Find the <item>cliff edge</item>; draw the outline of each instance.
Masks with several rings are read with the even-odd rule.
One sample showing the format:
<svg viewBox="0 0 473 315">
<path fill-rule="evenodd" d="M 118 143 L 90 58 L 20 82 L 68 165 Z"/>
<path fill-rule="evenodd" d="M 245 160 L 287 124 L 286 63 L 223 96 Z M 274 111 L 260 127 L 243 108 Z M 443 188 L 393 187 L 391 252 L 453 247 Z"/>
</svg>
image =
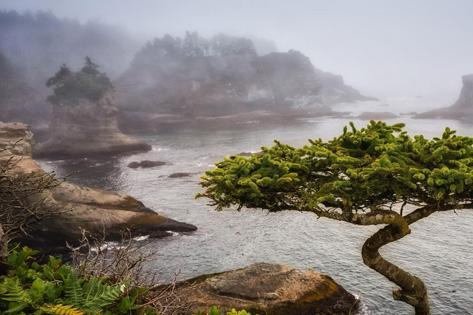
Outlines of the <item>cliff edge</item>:
<svg viewBox="0 0 473 315">
<path fill-rule="evenodd" d="M 34 199 L 42 199 L 42 206 L 57 209 L 62 209 L 58 213 L 43 219 L 24 241 L 29 245 L 46 251 L 57 252 L 64 251 L 66 242 L 76 244 L 81 235 L 81 228 L 85 229 L 94 234 L 102 235 L 105 230 L 107 240 L 116 240 L 120 239 L 124 230 L 129 229 L 133 237 L 146 235 L 156 238 L 168 236 L 173 232 L 191 232 L 197 230 L 195 226 L 173 220 L 159 214 L 148 208 L 141 202 L 130 196 L 76 185 L 64 181 L 54 188 L 45 191 Z M 28 126 L 21 123 L 6 123 L 0 122 L 0 163 L 9 159 L 13 159 L 15 164 L 11 175 L 39 172 L 44 172 L 31 156 L 33 135 Z"/>
</svg>

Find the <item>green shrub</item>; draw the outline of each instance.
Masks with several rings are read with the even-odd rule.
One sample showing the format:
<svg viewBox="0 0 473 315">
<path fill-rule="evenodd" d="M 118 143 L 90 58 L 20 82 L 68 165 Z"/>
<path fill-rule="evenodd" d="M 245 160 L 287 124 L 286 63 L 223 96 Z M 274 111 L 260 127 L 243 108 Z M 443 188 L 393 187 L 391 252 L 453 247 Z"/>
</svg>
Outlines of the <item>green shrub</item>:
<svg viewBox="0 0 473 315">
<path fill-rule="evenodd" d="M 139 308 L 138 300 L 141 295 L 146 293 L 144 289 L 134 288 L 128 288 L 123 284 L 109 284 L 106 279 L 91 276 L 87 278 L 79 277 L 71 266 L 64 264 L 59 258 L 49 257 L 48 263 L 40 264 L 33 257 L 38 252 L 26 247 L 12 250 L 2 264 L 6 265 L 6 273 L 0 277 L 0 314 L 33 314 L 37 315 L 44 314 L 63 315 L 110 314 L 135 314 Z"/>
</svg>

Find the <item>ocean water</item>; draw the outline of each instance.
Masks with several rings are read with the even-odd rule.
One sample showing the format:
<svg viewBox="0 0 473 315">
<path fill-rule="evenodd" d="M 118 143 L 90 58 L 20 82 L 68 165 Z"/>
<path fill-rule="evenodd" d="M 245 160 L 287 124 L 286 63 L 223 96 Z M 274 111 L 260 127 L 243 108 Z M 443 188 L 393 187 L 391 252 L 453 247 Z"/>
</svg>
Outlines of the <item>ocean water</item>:
<svg viewBox="0 0 473 315">
<path fill-rule="evenodd" d="M 412 310 L 403 303 L 393 301 L 391 291 L 396 286 L 363 264 L 360 253 L 363 242 L 380 227 L 361 227 L 321 218 L 309 213 L 286 211 L 271 214 L 261 210 L 243 210 L 239 212 L 234 209 L 218 212 L 206 204 L 206 200 L 193 198 L 199 190 L 199 177 L 225 156 L 245 152 L 256 152 L 261 146 L 271 145 L 273 138 L 294 145 L 305 144 L 308 138 L 330 138 L 338 134 L 350 119 L 319 118 L 303 120 L 293 125 L 263 129 L 250 125 L 243 125 L 237 130 L 213 131 L 181 130 L 177 132 L 140 136 L 154 147 L 150 152 L 131 156 L 101 160 L 94 159 L 41 161 L 43 167 L 80 184 L 124 192 L 141 200 L 149 207 L 169 217 L 196 225 L 199 230 L 191 234 L 177 234 L 148 244 L 156 253 L 148 267 L 150 272 L 157 272 L 163 282 L 176 276 L 180 279 L 237 268 L 261 261 L 287 264 L 302 268 L 312 268 L 329 275 L 351 292 L 360 297 L 365 314 L 411 314 Z M 428 287 L 433 314 L 473 314 L 473 211 L 464 211 L 438 213 L 414 224 L 410 235 L 395 243 L 382 248 L 382 254 L 388 259 L 422 278 Z M 446 126 L 456 129 L 461 134 L 473 136 L 473 125 L 444 120 L 418 120 L 402 117 L 388 122 L 406 122 L 409 132 L 433 136 L 439 135 Z M 386 111 L 385 105 L 378 103 L 340 105 L 340 109 L 361 112 L 365 110 Z M 144 159 L 166 161 L 166 165 L 149 169 L 129 169 L 127 163 Z M 412 111 L 408 100 L 397 100 L 396 113 Z M 191 176 L 179 178 L 168 178 L 169 174 L 187 171 Z M 367 122 L 352 119 L 359 127 Z"/>
</svg>

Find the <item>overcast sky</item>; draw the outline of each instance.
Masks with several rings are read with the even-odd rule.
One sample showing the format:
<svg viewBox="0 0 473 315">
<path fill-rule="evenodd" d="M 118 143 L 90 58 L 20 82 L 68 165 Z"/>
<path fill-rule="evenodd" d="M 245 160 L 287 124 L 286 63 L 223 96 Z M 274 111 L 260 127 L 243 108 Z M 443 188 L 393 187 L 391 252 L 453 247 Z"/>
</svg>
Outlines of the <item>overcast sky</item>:
<svg viewBox="0 0 473 315">
<path fill-rule="evenodd" d="M 273 40 L 281 51 L 296 49 L 309 56 L 315 66 L 321 69 L 343 75 L 347 83 L 357 88 L 365 94 L 382 97 L 409 97 L 422 95 L 430 99 L 434 97 L 440 102 L 453 102 L 459 94 L 462 74 L 473 73 L 473 0 L 330 0 L 320 1 L 314 0 L 288 1 L 266 0 L 132 0 L 0 0 L 0 8 L 21 10 L 49 10 L 61 17 L 76 18 L 82 21 L 94 20 L 123 26 L 131 32 L 151 37 L 166 33 L 181 34 L 186 30 L 196 30 L 205 35 L 222 32 L 238 35 L 250 35 Z"/>
</svg>

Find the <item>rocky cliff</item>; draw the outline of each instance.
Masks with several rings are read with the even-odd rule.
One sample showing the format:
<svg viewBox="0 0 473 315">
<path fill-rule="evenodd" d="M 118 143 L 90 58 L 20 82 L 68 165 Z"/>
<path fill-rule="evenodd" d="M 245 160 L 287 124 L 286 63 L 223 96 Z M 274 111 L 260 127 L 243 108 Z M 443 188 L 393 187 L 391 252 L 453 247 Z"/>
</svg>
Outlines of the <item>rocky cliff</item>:
<svg viewBox="0 0 473 315">
<path fill-rule="evenodd" d="M 81 234 L 80 227 L 96 234 L 101 234 L 104 230 L 108 239 L 119 239 L 124 229 L 130 229 L 132 236 L 149 235 L 153 237 L 163 237 L 169 235 L 171 231 L 180 232 L 190 232 L 196 230 L 195 226 L 189 224 L 178 222 L 160 215 L 144 206 L 140 201 L 126 195 L 78 186 L 64 181 L 54 188 L 47 190 L 40 196 L 34 198 L 44 200 L 43 206 L 53 209 L 62 209 L 58 213 L 42 220 L 25 241 L 31 246 L 57 252 L 64 250 L 65 241 L 71 244 L 76 243 Z M 12 175 L 39 172 L 44 172 L 31 157 L 33 135 L 27 125 L 19 123 L 0 123 L 0 162 L 14 158 L 15 164 Z"/>
<path fill-rule="evenodd" d="M 442 118 L 447 119 L 470 120 L 473 118 L 473 74 L 469 74 L 462 77 L 463 86 L 459 97 L 457 101 L 451 106 L 443 108 L 422 113 L 415 116 L 415 118 Z"/>
<path fill-rule="evenodd" d="M 95 155 L 107 155 L 143 151 L 147 151 L 151 149 L 150 145 L 138 140 L 132 138 L 122 133 L 118 127 L 117 120 L 118 109 L 114 104 L 114 100 L 112 94 L 107 94 L 96 102 L 85 99 L 80 99 L 73 104 L 54 104 L 48 133 L 50 138 L 45 142 L 38 144 L 35 148 L 34 155 L 40 157 L 84 156 Z"/>
</svg>

